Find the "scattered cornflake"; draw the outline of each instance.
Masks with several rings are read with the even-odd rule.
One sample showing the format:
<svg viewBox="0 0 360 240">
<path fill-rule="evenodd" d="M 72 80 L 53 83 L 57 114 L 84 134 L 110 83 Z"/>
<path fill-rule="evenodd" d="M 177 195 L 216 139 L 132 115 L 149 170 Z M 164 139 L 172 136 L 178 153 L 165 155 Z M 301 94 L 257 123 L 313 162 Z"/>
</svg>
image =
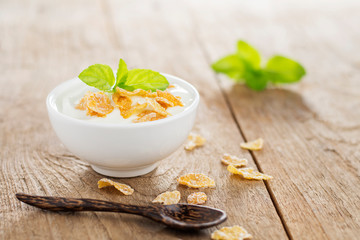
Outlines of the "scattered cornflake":
<svg viewBox="0 0 360 240">
<path fill-rule="evenodd" d="M 190 133 L 188 137 L 188 141 L 185 146 L 184 149 L 190 151 L 197 147 L 203 146 L 205 143 L 206 141 L 207 140 L 199 135 L 192 133 Z"/>
<path fill-rule="evenodd" d="M 108 114 L 112 112 L 114 109 L 108 96 L 103 92 L 92 92 L 88 91 L 85 95 L 75 107 L 76 109 L 83 110 L 87 110 L 87 115 L 92 116 L 104 117 Z"/>
<path fill-rule="evenodd" d="M 174 104 L 174 106 L 184 106 L 180 99 L 181 99 L 180 97 L 176 97 L 170 93 L 166 91 L 157 90 L 157 92 L 156 92 L 159 98 L 160 97 L 164 98 L 166 99 Z"/>
<path fill-rule="evenodd" d="M 160 105 L 155 99 L 150 98 L 146 98 L 146 101 L 153 111 L 161 115 L 166 116 L 171 114 L 167 112 L 165 108 Z"/>
<path fill-rule="evenodd" d="M 222 158 L 221 161 L 226 165 L 232 165 L 236 167 L 242 167 L 247 165 L 248 164 L 248 160 L 243 158 L 241 159 L 233 155 L 228 155 L 230 154 L 225 153 Z"/>
<path fill-rule="evenodd" d="M 203 192 L 196 192 L 191 194 L 190 194 L 187 199 L 187 202 L 190 204 L 197 204 L 199 205 L 204 204 L 207 200 L 207 195 Z"/>
<path fill-rule="evenodd" d="M 247 232 L 243 227 L 236 225 L 232 227 L 224 227 L 219 230 L 217 230 L 211 234 L 211 239 L 216 240 L 241 240 L 252 239 L 252 235 Z"/>
<path fill-rule="evenodd" d="M 272 176 L 268 175 L 256 171 L 255 172 L 253 168 L 241 168 L 239 169 L 231 165 L 230 164 L 227 168 L 228 171 L 234 174 L 237 174 L 241 176 L 246 179 L 255 180 L 269 180 L 273 178 Z"/>
<path fill-rule="evenodd" d="M 168 85 L 167 89 L 174 88 L 175 88 L 175 86 L 171 84 L 172 85 Z"/>
<path fill-rule="evenodd" d="M 125 195 L 130 195 L 135 191 L 131 187 L 125 184 L 120 183 L 112 181 L 112 180 L 105 178 L 104 178 L 98 181 L 98 188 L 101 188 L 110 186 L 114 186 L 114 187 Z"/>
<path fill-rule="evenodd" d="M 261 150 L 263 146 L 264 140 L 262 138 L 258 138 L 258 139 L 249 142 L 243 143 L 240 144 L 241 148 L 251 150 Z"/>
<path fill-rule="evenodd" d="M 177 180 L 179 184 L 185 185 L 192 188 L 215 187 L 215 181 L 212 179 L 203 174 L 189 173 L 191 174 L 184 175 L 178 178 Z"/>
<path fill-rule="evenodd" d="M 155 198 L 152 202 L 155 203 L 161 203 L 165 205 L 176 204 L 180 201 L 180 192 L 175 190 L 171 192 L 169 191 L 162 193 Z"/>
</svg>

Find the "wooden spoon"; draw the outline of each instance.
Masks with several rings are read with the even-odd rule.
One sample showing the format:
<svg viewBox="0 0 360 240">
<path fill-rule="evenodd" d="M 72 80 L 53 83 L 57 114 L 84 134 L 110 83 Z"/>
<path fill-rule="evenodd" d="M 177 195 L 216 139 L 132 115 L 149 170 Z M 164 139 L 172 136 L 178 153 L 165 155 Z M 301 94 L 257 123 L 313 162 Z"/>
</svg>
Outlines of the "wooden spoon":
<svg viewBox="0 0 360 240">
<path fill-rule="evenodd" d="M 36 207 L 52 211 L 94 211 L 119 212 L 140 215 L 162 223 L 170 227 L 180 229 L 188 230 L 192 229 L 196 230 L 211 227 L 219 224 L 223 222 L 228 218 L 224 211 L 218 209 L 202 206 L 186 204 L 160 205 L 139 206 L 123 204 L 114 202 L 93 199 L 73 198 L 52 197 L 42 196 L 37 196 L 20 193 L 16 194 L 17 199 L 23 202 Z"/>
</svg>

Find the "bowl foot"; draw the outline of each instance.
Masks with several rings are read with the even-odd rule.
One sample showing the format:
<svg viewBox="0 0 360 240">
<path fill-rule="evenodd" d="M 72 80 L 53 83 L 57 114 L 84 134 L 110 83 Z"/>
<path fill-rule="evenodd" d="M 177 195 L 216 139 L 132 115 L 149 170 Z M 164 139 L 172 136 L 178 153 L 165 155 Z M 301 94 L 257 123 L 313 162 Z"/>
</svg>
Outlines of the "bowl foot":
<svg viewBox="0 0 360 240">
<path fill-rule="evenodd" d="M 111 169 L 104 168 L 99 166 L 91 165 L 92 169 L 96 172 L 103 175 L 113 177 L 125 178 L 130 177 L 134 177 L 147 174 L 148 173 L 154 170 L 159 164 L 159 162 L 156 162 L 156 163 L 143 167 L 128 169 L 121 169 L 123 170 L 115 169 L 111 168 Z"/>
</svg>

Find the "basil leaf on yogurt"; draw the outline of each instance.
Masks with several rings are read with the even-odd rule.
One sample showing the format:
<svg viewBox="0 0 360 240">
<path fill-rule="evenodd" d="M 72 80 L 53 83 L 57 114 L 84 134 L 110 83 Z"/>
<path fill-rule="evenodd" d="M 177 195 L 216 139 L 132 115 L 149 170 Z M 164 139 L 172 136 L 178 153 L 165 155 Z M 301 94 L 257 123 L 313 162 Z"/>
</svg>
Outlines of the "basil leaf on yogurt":
<svg viewBox="0 0 360 240">
<path fill-rule="evenodd" d="M 115 83 L 115 79 L 113 71 L 110 66 L 101 64 L 95 64 L 90 66 L 86 69 L 81 72 L 78 77 L 81 80 L 88 85 L 96 88 L 102 91 L 112 92 Z"/>
<path fill-rule="evenodd" d="M 120 87 L 126 90 L 131 91 L 135 90 L 136 89 L 141 89 L 155 91 L 157 90 L 155 89 L 164 90 L 168 87 L 169 83 L 165 77 L 159 73 L 158 72 L 146 69 L 133 69 L 128 72 L 128 74 L 127 79 L 125 83 L 119 86 Z"/>
<path fill-rule="evenodd" d="M 115 91 L 116 87 L 119 87 L 129 91 L 132 91 L 138 89 L 156 91 L 157 89 L 161 90 L 165 90 L 169 85 L 169 83 L 165 77 L 158 72 L 147 69 L 134 69 L 129 71 L 125 62 L 122 58 L 119 61 L 118 68 L 115 79 L 113 70 L 107 65 L 99 64 L 95 64 L 90 66 L 79 74 L 78 78 L 88 85 L 96 88 L 102 91 L 113 92 Z"/>
<path fill-rule="evenodd" d="M 116 76 L 116 82 L 115 86 L 117 86 L 122 84 L 127 81 L 128 71 L 127 66 L 124 60 L 122 59 L 120 59 Z"/>
</svg>

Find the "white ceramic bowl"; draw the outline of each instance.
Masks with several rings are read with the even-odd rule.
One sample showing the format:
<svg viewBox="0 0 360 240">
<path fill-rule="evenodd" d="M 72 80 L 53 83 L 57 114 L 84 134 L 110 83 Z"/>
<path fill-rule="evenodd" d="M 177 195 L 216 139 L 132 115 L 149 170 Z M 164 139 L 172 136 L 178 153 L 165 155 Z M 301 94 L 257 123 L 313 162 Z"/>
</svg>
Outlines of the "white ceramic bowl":
<svg viewBox="0 0 360 240">
<path fill-rule="evenodd" d="M 153 170 L 158 166 L 158 162 L 171 154 L 181 146 L 186 139 L 194 123 L 199 102 L 199 93 L 192 85 L 181 79 L 171 75 L 163 74 L 171 84 L 177 84 L 186 89 L 191 95 L 194 98 L 190 105 L 182 112 L 164 119 L 149 122 L 128 124 L 124 125 L 108 123 L 91 122 L 73 118 L 62 113 L 58 110 L 57 99 L 63 92 L 79 85 L 80 79 L 76 78 L 63 83 L 56 87 L 48 96 L 46 102 L 50 121 L 57 135 L 66 147 L 74 154 L 84 160 L 88 161 L 96 172 L 105 175 L 115 177 L 132 177 L 145 174 Z"/>
</svg>

